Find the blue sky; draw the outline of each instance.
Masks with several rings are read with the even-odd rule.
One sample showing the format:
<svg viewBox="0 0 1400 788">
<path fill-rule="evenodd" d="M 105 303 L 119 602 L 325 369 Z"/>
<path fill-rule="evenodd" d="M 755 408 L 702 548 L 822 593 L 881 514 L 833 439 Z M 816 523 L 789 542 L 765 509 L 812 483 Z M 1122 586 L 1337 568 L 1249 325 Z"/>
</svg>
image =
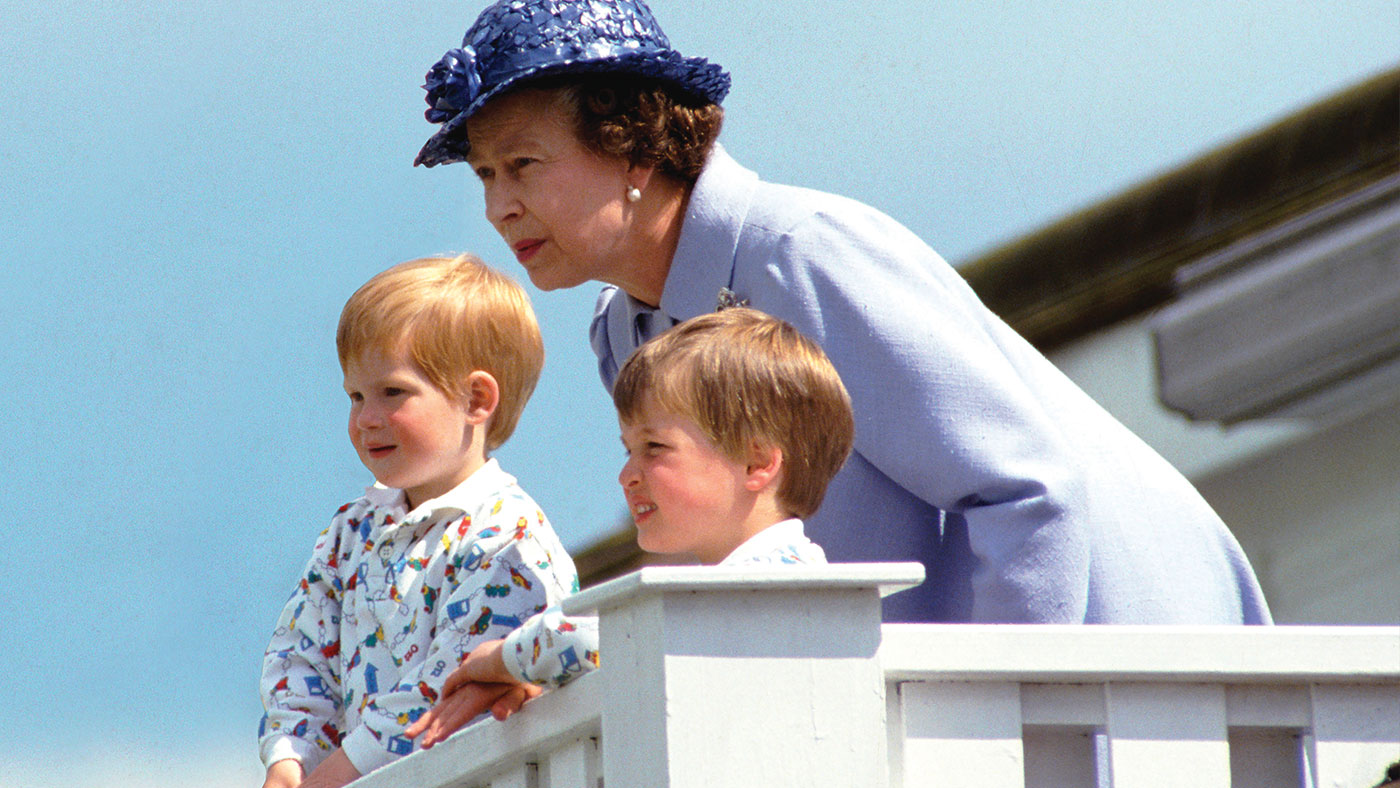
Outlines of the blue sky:
<svg viewBox="0 0 1400 788">
<path fill-rule="evenodd" d="M 472 250 L 516 276 L 521 273 L 482 217 L 481 195 L 463 166 L 413 170 L 410 160 L 432 128 L 422 119 L 422 75 L 480 11 L 477 2 L 218 3 L 203 1 L 0 3 L 0 338 L 0 401 L 7 407 L 0 503 L 11 519 L 0 567 L 17 599 L 1 615 L 0 786 L 252 785 L 260 776 L 254 747 L 259 661 L 272 622 L 328 515 L 370 481 L 344 437 L 345 404 L 332 341 L 344 299 L 368 276 L 406 258 Z M 957 262 L 1144 179 L 1400 61 L 1400 0 L 1067 3 L 1036 0 L 979 3 L 654 0 L 652 7 L 679 50 L 717 60 L 734 74 L 723 144 L 765 178 L 839 192 L 883 208 Z M 571 548 L 619 525 L 617 428 L 584 340 L 595 289 L 533 294 L 549 354 L 544 378 L 501 460 L 543 504 Z"/>
</svg>

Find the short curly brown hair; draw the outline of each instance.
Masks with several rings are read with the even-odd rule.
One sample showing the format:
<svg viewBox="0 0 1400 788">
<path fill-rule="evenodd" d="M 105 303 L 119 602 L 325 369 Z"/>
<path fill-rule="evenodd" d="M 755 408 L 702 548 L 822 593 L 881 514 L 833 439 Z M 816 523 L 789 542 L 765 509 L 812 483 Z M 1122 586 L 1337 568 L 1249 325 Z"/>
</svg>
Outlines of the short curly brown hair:
<svg viewBox="0 0 1400 788">
<path fill-rule="evenodd" d="M 521 89 L 545 91 L 552 94 L 568 115 L 574 118 L 576 132 L 584 146 L 601 155 L 619 157 L 634 165 L 651 166 L 690 185 L 697 180 L 722 127 L 723 109 L 718 105 L 679 89 L 665 81 L 619 73 L 575 74 L 542 77 L 522 85 Z"/>
</svg>

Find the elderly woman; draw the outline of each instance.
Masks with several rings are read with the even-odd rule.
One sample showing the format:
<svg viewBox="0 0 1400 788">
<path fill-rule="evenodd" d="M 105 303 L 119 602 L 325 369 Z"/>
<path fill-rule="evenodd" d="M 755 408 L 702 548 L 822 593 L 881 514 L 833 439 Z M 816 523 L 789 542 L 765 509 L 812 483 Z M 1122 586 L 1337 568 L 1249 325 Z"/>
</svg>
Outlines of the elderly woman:
<svg viewBox="0 0 1400 788">
<path fill-rule="evenodd" d="M 929 572 L 922 587 L 886 599 L 885 618 L 899 621 L 1147 623 L 1268 623 L 1269 613 L 1251 568 L 1233 536 L 1186 479 L 1094 402 L 984 306 L 951 266 L 905 228 L 873 208 L 840 197 L 762 181 L 716 145 L 729 78 L 716 64 L 676 53 L 641 0 L 498 0 L 428 74 L 428 119 L 442 124 L 415 162 L 428 166 L 466 160 L 484 188 L 487 217 L 538 287 L 548 290 L 604 282 L 590 334 L 604 384 L 610 386 L 621 362 L 641 343 L 681 320 L 739 302 L 786 319 L 823 346 L 851 391 L 857 426 L 855 449 L 808 526 L 833 561 L 920 560 Z"/>
</svg>

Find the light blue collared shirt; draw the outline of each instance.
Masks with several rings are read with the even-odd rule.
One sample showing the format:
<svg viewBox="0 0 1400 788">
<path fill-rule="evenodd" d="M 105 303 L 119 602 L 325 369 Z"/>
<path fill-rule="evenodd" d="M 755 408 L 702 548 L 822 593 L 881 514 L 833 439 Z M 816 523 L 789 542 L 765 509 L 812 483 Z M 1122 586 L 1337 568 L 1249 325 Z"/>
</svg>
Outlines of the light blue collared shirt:
<svg viewBox="0 0 1400 788">
<path fill-rule="evenodd" d="M 851 394 L 856 424 L 855 451 L 829 487 L 821 509 L 807 520 L 808 532 L 834 562 L 921 560 L 929 573 L 923 586 L 885 599 L 886 620 L 921 621 L 1145 623 L 1267 623 L 1271 619 L 1251 566 L 1224 524 L 1186 478 L 1079 389 L 1041 354 L 987 309 L 957 272 L 920 239 L 886 215 L 855 201 L 806 189 L 765 183 L 717 147 L 691 195 L 679 242 L 657 311 L 608 286 L 600 296 L 590 335 L 604 383 L 610 388 L 622 361 L 642 342 L 678 321 L 714 310 L 721 287 L 791 324 L 823 346 Z"/>
</svg>

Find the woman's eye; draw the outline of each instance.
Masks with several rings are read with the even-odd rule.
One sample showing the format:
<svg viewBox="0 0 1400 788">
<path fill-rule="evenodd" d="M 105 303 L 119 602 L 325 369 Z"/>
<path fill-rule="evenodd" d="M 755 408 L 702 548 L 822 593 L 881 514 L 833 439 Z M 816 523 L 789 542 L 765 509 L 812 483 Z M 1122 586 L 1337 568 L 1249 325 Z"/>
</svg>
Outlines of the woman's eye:
<svg viewBox="0 0 1400 788">
<path fill-rule="evenodd" d="M 398 387 L 388 387 L 383 390 L 386 397 L 396 397 L 401 396 L 406 393 L 406 390 Z"/>
<path fill-rule="evenodd" d="M 517 157 L 512 162 L 513 167 L 517 171 L 536 161 L 535 159 L 528 157 Z"/>
</svg>

